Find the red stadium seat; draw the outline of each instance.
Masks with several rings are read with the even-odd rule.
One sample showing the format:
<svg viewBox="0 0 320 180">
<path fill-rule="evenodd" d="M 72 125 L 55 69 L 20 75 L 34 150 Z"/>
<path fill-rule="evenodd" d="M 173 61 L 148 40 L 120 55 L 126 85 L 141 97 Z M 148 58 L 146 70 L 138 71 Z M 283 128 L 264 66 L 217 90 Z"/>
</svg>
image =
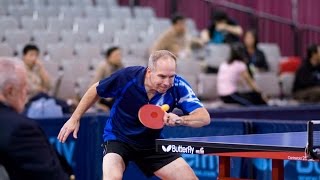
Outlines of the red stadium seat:
<svg viewBox="0 0 320 180">
<path fill-rule="evenodd" d="M 280 65 L 279 69 L 280 74 L 285 73 L 295 73 L 296 71 L 299 67 L 301 63 L 301 59 L 300 57 L 292 56 L 290 57 L 288 57 L 281 61 L 279 67 Z"/>
</svg>

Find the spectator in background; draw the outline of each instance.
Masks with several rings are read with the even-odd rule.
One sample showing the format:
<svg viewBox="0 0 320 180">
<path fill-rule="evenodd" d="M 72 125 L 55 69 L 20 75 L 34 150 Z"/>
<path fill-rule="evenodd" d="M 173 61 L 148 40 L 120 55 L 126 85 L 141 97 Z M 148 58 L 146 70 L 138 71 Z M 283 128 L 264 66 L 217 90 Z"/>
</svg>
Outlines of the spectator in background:
<svg viewBox="0 0 320 180">
<path fill-rule="evenodd" d="M 56 97 L 50 97 L 48 93 L 51 87 L 50 80 L 50 78 L 45 68 L 41 62 L 39 58 L 40 51 L 39 48 L 35 45 L 31 44 L 27 44 L 23 49 L 23 55 L 22 59 L 25 65 L 27 72 L 28 87 L 27 100 L 26 110 L 27 112 L 30 106 L 31 106 L 32 102 L 36 101 L 42 98 L 49 99 L 49 98 L 53 98 L 58 105 L 61 106 L 63 113 L 70 113 L 70 108 L 68 104 L 63 100 L 55 98 Z"/>
<path fill-rule="evenodd" d="M 202 46 L 202 45 L 199 40 L 188 37 L 186 24 L 184 16 L 176 14 L 171 18 L 172 26 L 167 30 L 161 34 L 154 44 L 150 52 L 154 52 L 158 50 L 167 50 L 173 53 L 181 59 L 187 58 L 191 53 L 191 46 Z"/>
<path fill-rule="evenodd" d="M 113 46 L 115 47 L 111 47 L 104 53 L 105 60 L 100 63 L 97 68 L 93 79 L 91 84 L 93 84 L 109 76 L 114 72 L 118 70 L 123 68 L 122 59 L 121 49 L 119 47 Z"/>
<path fill-rule="evenodd" d="M 25 179 L 42 180 L 55 180 L 59 179 L 63 180 L 68 179 L 68 175 L 63 170 L 56 153 L 49 143 L 43 132 L 35 122 L 19 114 L 23 111 L 27 96 L 27 73 L 23 64 L 17 60 L 0 58 L 0 114 L 1 118 L 0 123 L 0 163 L 5 167 L 10 179 L 13 180 Z"/>
<path fill-rule="evenodd" d="M 47 94 L 50 89 L 50 79 L 48 73 L 39 59 L 39 55 L 40 51 L 38 47 L 36 45 L 28 44 L 23 48 L 23 55 L 22 59 L 24 63 L 27 70 L 28 82 L 28 97 L 31 99 L 36 96 L 43 93 Z"/>
<path fill-rule="evenodd" d="M 205 43 L 214 43 L 218 44 L 225 43 L 230 43 L 237 42 L 239 41 L 239 37 L 243 35 L 243 31 L 242 27 L 238 25 L 235 21 L 231 20 L 225 12 L 218 10 L 220 11 L 215 11 L 213 15 L 211 25 L 206 29 L 201 32 L 201 38 L 204 44 Z"/>
<path fill-rule="evenodd" d="M 115 47 L 111 47 L 106 51 L 105 56 L 105 60 L 99 64 L 96 70 L 96 72 L 91 83 L 91 85 L 109 76 L 116 71 L 123 68 L 121 50 L 119 47 L 113 46 Z M 113 103 L 114 102 L 112 98 L 108 98 L 106 99 L 100 99 L 100 100 L 97 105 L 98 105 L 98 108 L 104 110 L 104 111 L 108 111 L 112 107 Z"/>
<path fill-rule="evenodd" d="M 247 61 L 248 68 L 251 75 L 252 77 L 254 72 L 265 72 L 269 70 L 269 67 L 264 54 L 257 46 L 258 42 L 258 36 L 256 31 L 254 30 L 248 30 L 247 32 L 246 30 L 244 37 L 245 53 L 245 57 Z"/>
<path fill-rule="evenodd" d="M 244 49 L 243 45 L 239 43 L 231 44 L 231 54 L 229 59 L 227 62 L 223 62 L 219 67 L 217 78 L 217 88 L 218 94 L 223 102 L 228 103 L 234 103 L 239 104 L 244 106 L 257 105 L 265 105 L 266 103 L 261 94 L 257 86 L 254 81 L 249 74 L 247 67 L 244 61 Z M 238 91 L 238 84 L 245 81 L 251 89 L 251 91 L 242 93 Z"/>
<path fill-rule="evenodd" d="M 294 98 L 302 102 L 320 102 L 320 46 L 318 45 L 311 45 L 307 50 L 307 58 L 302 64 L 296 73 L 295 78 L 293 89 L 293 94 Z"/>
</svg>

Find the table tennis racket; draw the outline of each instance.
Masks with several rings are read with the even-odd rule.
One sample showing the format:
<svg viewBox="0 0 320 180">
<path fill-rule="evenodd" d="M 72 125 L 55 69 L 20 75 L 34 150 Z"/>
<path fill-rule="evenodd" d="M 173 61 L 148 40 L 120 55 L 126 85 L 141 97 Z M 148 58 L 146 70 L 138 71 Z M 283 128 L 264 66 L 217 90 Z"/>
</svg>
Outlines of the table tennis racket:
<svg viewBox="0 0 320 180">
<path fill-rule="evenodd" d="M 169 110 L 169 106 L 166 104 L 159 106 L 151 104 L 146 104 L 139 109 L 138 116 L 141 123 L 145 126 L 152 129 L 159 129 L 163 128 L 164 124 L 163 120 L 165 113 L 165 112 Z"/>
</svg>

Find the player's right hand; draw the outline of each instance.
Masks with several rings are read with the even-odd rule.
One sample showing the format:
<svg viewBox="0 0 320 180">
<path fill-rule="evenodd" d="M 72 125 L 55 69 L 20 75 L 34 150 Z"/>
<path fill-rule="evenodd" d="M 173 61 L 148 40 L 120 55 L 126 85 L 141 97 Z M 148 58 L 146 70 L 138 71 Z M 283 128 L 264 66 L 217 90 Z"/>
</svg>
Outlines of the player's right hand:
<svg viewBox="0 0 320 180">
<path fill-rule="evenodd" d="M 74 119 L 70 118 L 63 126 L 60 131 L 57 138 L 60 142 L 64 143 L 68 137 L 70 133 L 74 132 L 73 133 L 73 137 L 76 138 L 77 138 L 77 134 L 79 129 L 80 123 L 79 121 Z"/>
<path fill-rule="evenodd" d="M 177 126 L 181 124 L 182 118 L 179 116 L 173 113 L 165 113 L 164 117 L 163 121 L 164 120 L 165 125 L 170 126 Z"/>
</svg>

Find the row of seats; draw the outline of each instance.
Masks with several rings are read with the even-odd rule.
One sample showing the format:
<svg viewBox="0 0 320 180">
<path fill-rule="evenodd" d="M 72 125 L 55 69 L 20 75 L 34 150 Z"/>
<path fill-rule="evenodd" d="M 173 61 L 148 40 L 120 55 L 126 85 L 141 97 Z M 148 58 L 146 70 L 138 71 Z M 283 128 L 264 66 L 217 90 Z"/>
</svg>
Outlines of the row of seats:
<svg viewBox="0 0 320 180">
<path fill-rule="evenodd" d="M 213 44 L 207 46 L 206 58 L 205 59 L 208 65 L 212 67 L 219 67 L 220 64 L 228 60 L 230 53 L 230 46 L 226 44 Z M 267 63 L 268 63 L 270 68 L 270 72 L 276 73 L 277 74 L 279 70 L 279 64 L 282 57 L 281 56 L 280 49 L 278 45 L 273 43 L 258 43 L 258 48 L 262 50 L 264 52 L 266 59 Z"/>
<path fill-rule="evenodd" d="M 75 33 L 71 31 L 62 31 L 62 33 L 37 31 L 33 33 L 32 42 L 30 37 L 27 33 L 20 31 L 7 31 L 8 37 L 4 42 L 0 43 L 0 55 L 5 56 L 12 56 L 15 54 L 21 55 L 22 49 L 26 43 L 30 42 L 38 45 L 43 53 L 42 55 L 50 55 L 53 60 L 59 61 L 64 58 L 71 58 L 75 55 L 85 58 L 87 57 L 91 58 L 100 57 L 102 52 L 113 45 L 119 45 L 123 50 L 124 54 L 133 53 L 139 55 L 145 56 L 150 46 L 157 36 L 153 34 L 143 33 L 139 34 L 124 32 L 123 31 L 114 33 L 109 32 L 107 33 L 101 33 L 89 31 L 88 34 L 82 33 Z"/>
<path fill-rule="evenodd" d="M 1 7 L 16 6 L 25 5 L 38 7 L 39 6 L 50 6 L 54 7 L 65 6 L 89 6 L 93 5 L 100 6 L 118 6 L 118 4 L 117 0 L 0 0 L 0 3 Z"/>
<path fill-rule="evenodd" d="M 71 45 L 75 43 L 91 42 L 96 42 L 100 47 L 104 44 L 113 42 L 118 43 L 116 39 L 124 39 L 125 42 L 120 41 L 119 43 L 126 44 L 127 42 L 132 43 L 139 41 L 147 42 L 150 46 L 155 41 L 158 36 L 170 26 L 170 22 L 168 19 L 158 18 L 153 19 L 149 22 L 139 19 L 127 19 L 123 21 L 118 21 L 115 19 L 102 19 L 99 23 L 97 19 L 93 21 L 90 19 L 77 19 L 72 23 L 65 19 L 64 20 L 56 19 L 49 19 L 49 22 L 46 28 L 45 23 L 37 20 L 35 21 L 23 23 L 23 29 L 17 29 L 18 24 L 7 21 L 1 21 L 0 17 L 0 26 L 4 30 L 0 32 L 0 39 L 8 44 L 15 49 L 18 44 L 23 44 L 33 40 L 43 46 L 52 43 L 56 43 L 61 41 L 67 44 Z M 194 22 L 190 19 L 186 22 L 191 25 L 187 27 L 191 31 L 196 32 Z"/>
<path fill-rule="evenodd" d="M 73 47 L 76 43 L 90 43 L 94 46 L 98 46 L 103 49 L 105 49 L 105 44 L 115 44 L 120 46 L 124 49 L 129 49 L 128 44 L 130 45 L 143 42 L 143 46 L 150 47 L 157 37 L 170 26 L 170 22 L 168 19 L 160 18 L 156 18 L 152 19 L 148 22 L 141 19 L 126 19 L 122 21 L 113 18 L 109 19 L 103 19 L 98 23 L 96 18 L 93 22 L 91 19 L 77 19 L 71 24 L 67 19 L 49 18 L 49 23 L 46 28 L 44 23 L 39 20 L 28 19 L 33 23 L 25 21 L 24 29 L 17 29 L 17 23 L 14 23 L 14 18 L 0 18 L 0 27 L 3 26 L 4 31 L 0 31 L 0 39 L 2 39 L 2 44 L 4 43 L 10 46 L 8 49 L 8 47 L 0 48 L 0 51 L 3 52 L 1 49 L 5 49 L 5 55 L 12 55 L 12 50 L 6 51 L 10 48 L 17 52 L 21 52 L 21 47 L 28 42 L 33 42 L 38 45 L 41 49 L 45 49 L 49 44 L 64 43 L 65 45 Z M 196 28 L 192 19 L 187 19 L 188 29 L 193 29 L 194 32 Z M 94 28 L 94 24 L 96 24 L 95 30 Z"/>
<path fill-rule="evenodd" d="M 149 31 L 161 32 L 167 28 L 171 25 L 170 19 L 162 18 L 151 18 L 147 20 L 139 18 L 132 18 L 130 17 L 121 19 L 113 18 L 82 18 L 78 17 L 73 19 L 69 18 L 50 17 L 49 19 L 43 18 L 39 18 L 29 17 L 23 16 L 19 22 L 13 17 L 0 16 L 0 27 L 3 31 L 8 30 L 18 29 L 22 29 L 30 33 L 34 31 L 41 30 L 55 31 L 68 30 L 72 30 L 76 32 L 86 32 L 90 30 L 95 30 L 100 32 L 109 31 L 113 32 L 119 30 L 127 29 L 131 31 Z M 187 28 L 193 35 L 197 35 L 197 31 L 198 31 L 194 22 L 192 19 L 187 19 L 186 22 Z"/>
<path fill-rule="evenodd" d="M 168 19 L 160 18 L 154 18 L 147 21 L 142 19 L 132 18 L 125 19 L 119 20 L 112 18 L 107 19 L 85 18 L 77 18 L 73 20 L 69 19 L 49 18 L 47 23 L 45 19 L 34 19 L 30 17 L 22 17 L 20 25 L 14 18 L 0 18 L 0 26 L 4 31 L 17 30 L 21 29 L 31 34 L 32 32 L 37 31 L 44 30 L 56 32 L 57 31 L 68 30 L 76 32 L 80 32 L 84 33 L 91 30 L 103 33 L 104 32 L 114 32 L 120 30 L 135 31 L 135 33 L 142 31 L 146 31 L 154 29 L 154 31 L 158 32 L 167 28 L 171 25 L 170 21 Z M 193 30 L 196 28 L 193 26 L 194 22 L 192 20 L 188 20 L 187 23 L 190 24 L 189 29 Z M 0 35 L 4 36 L 3 35 L 3 31 Z"/>
<path fill-rule="evenodd" d="M 39 29 L 52 28 L 54 22 L 65 23 L 66 27 L 61 26 L 61 29 L 67 29 L 71 28 L 73 24 L 79 24 L 83 26 L 87 24 L 94 27 L 91 28 L 98 28 L 99 23 L 104 24 L 109 21 L 118 21 L 118 26 L 120 27 L 132 22 L 141 26 L 144 27 L 149 24 L 154 22 L 155 16 L 148 16 L 148 18 L 144 18 L 147 16 L 138 16 L 134 17 L 130 15 L 124 17 L 118 14 L 113 15 L 115 16 L 110 17 L 97 15 L 98 16 L 89 16 L 83 17 L 79 15 L 71 16 L 48 16 L 50 17 L 42 16 L 30 16 L 24 15 L 18 18 L 11 16 L 0 16 L 0 27 L 7 29 L 27 28 L 31 26 L 35 29 Z M 119 12 L 116 8 L 114 12 Z M 167 18 L 166 21 L 169 21 L 170 26 L 170 22 Z M 194 26 L 194 23 L 190 25 Z M 112 25 L 114 24 L 109 24 Z"/>
<path fill-rule="evenodd" d="M 82 17 L 103 18 L 114 17 L 119 19 L 123 18 L 127 18 L 133 16 L 139 18 L 148 19 L 155 16 L 154 10 L 149 7 L 136 7 L 132 10 L 128 7 L 122 7 L 118 6 L 110 8 L 106 7 L 89 6 L 85 7 L 71 7 L 67 6 L 57 7 L 40 7 L 18 6 L 10 6 L 7 10 L 2 7 L 0 11 L 2 16 L 9 16 L 13 17 L 17 19 L 21 18 L 22 16 L 35 17 L 46 17 L 44 18 L 53 17 L 69 17 L 67 18 Z"/>
</svg>

